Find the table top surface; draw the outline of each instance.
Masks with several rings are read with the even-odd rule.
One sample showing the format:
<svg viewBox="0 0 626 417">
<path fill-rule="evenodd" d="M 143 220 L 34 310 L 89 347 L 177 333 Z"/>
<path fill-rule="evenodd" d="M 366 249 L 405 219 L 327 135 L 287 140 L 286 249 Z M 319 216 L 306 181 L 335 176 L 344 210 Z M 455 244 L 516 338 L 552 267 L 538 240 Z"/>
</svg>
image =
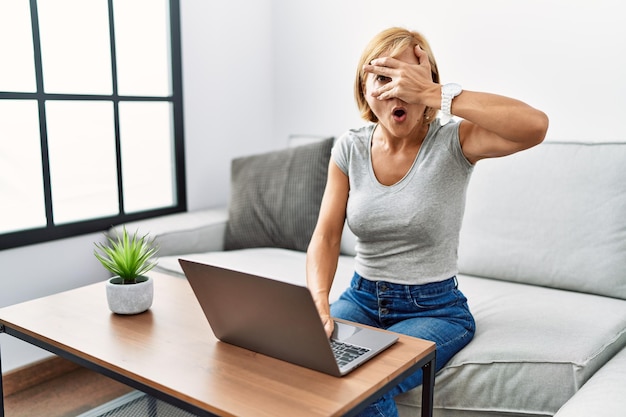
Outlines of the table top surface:
<svg viewBox="0 0 626 417">
<path fill-rule="evenodd" d="M 436 346 L 432 342 L 401 335 L 397 343 L 348 375 L 339 378 L 301 367 L 218 341 L 215 337 L 186 279 L 152 272 L 155 288 L 154 302 L 149 311 L 138 315 L 127 316 L 112 314 L 107 307 L 104 283 L 99 283 L 0 309 L 0 323 L 6 326 L 97 366 L 192 405 L 218 415 L 252 416 L 307 415 L 334 416 L 346 413 L 388 383 L 434 352 Z"/>
</svg>

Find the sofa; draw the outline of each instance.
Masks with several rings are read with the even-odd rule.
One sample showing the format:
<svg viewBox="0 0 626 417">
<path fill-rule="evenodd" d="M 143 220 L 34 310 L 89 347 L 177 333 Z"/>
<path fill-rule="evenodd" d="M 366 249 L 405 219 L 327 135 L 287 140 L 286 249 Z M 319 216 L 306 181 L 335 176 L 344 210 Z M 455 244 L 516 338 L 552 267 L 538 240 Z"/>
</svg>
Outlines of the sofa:
<svg viewBox="0 0 626 417">
<path fill-rule="evenodd" d="M 436 374 L 434 416 L 543 416 L 626 416 L 626 143 L 579 143 L 545 142 L 529 150 L 505 157 L 480 161 L 475 167 L 467 192 L 467 203 L 460 240 L 458 282 L 476 319 L 477 330 L 474 339 Z M 128 223 L 126 227 L 155 237 L 160 246 L 158 270 L 185 278 L 177 262 L 181 257 L 305 285 L 305 250 L 318 212 L 332 144 L 331 138 L 299 146 L 233 159 L 229 205 Z M 338 266 L 330 298 L 334 301 L 351 282 L 356 237 L 345 226 Z M 401 417 L 420 416 L 421 386 L 396 398 Z M 118 233 L 122 225 L 113 228 L 110 233 Z"/>
</svg>

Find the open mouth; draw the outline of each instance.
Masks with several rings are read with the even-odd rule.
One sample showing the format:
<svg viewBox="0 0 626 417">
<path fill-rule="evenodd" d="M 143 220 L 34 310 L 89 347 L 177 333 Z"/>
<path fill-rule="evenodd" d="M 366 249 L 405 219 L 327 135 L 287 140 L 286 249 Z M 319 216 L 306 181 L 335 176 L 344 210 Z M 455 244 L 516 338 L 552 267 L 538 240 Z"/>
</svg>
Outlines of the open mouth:
<svg viewBox="0 0 626 417">
<path fill-rule="evenodd" d="M 394 120 L 399 121 L 403 121 L 406 117 L 406 110 L 405 110 L 401 108 L 395 108 L 392 113 Z"/>
</svg>

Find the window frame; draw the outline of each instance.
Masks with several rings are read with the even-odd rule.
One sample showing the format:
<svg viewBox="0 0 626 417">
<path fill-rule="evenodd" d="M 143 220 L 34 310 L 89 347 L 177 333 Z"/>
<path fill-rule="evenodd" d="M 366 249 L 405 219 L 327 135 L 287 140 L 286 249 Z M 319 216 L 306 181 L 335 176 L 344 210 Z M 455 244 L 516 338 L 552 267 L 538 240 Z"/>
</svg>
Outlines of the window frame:
<svg viewBox="0 0 626 417">
<path fill-rule="evenodd" d="M 174 213 L 187 211 L 186 180 L 185 172 L 182 79 L 182 62 L 180 24 L 180 7 L 179 0 L 169 0 L 171 75 L 172 88 L 171 95 L 167 97 L 139 96 L 122 96 L 118 95 L 115 32 L 113 14 L 113 0 L 107 0 L 108 6 L 109 31 L 111 54 L 112 95 L 88 94 L 61 94 L 44 92 L 40 36 L 36 0 L 29 0 L 30 6 L 36 85 L 36 92 L 0 92 L 0 99 L 27 100 L 35 100 L 38 104 L 44 196 L 46 219 L 46 226 L 5 233 L 0 233 L 0 250 L 18 247 L 107 230 L 114 225 Z M 77 100 L 81 101 L 94 100 L 112 102 L 114 109 L 114 122 L 119 213 L 112 216 L 61 224 L 54 224 L 46 123 L 45 104 L 49 100 Z M 173 122 L 173 166 L 176 202 L 173 206 L 130 213 L 124 212 L 124 205 L 119 116 L 119 105 L 120 101 L 148 101 L 167 102 L 172 104 Z"/>
</svg>

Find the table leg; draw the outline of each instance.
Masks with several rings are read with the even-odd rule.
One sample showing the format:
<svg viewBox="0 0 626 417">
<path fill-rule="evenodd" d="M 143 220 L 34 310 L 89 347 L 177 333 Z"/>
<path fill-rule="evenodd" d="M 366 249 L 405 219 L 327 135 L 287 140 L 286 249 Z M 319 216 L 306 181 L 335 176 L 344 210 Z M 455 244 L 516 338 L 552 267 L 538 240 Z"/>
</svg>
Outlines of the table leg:
<svg viewBox="0 0 626 417">
<path fill-rule="evenodd" d="M 0 350 L 0 417 L 4 417 L 4 401 L 3 382 L 2 371 L 1 352 L 1 348 Z M 0 324 L 0 334 L 3 333 L 4 328 Z"/>
<path fill-rule="evenodd" d="M 433 411 L 434 392 L 435 376 L 435 358 L 434 358 L 422 368 L 423 372 L 422 397 L 421 410 L 421 417 L 432 417 Z"/>
</svg>

